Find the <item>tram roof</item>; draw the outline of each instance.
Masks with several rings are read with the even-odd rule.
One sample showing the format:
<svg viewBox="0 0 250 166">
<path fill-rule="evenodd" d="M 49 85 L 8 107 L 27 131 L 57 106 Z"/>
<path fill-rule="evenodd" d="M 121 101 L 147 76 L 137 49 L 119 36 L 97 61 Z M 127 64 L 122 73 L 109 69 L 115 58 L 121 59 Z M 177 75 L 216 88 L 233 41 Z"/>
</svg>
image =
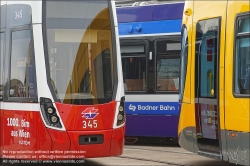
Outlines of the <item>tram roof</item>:
<svg viewBox="0 0 250 166">
<path fill-rule="evenodd" d="M 122 7 L 118 7 L 116 8 L 117 12 L 117 18 L 119 23 L 134 22 L 143 22 L 150 21 L 169 20 L 173 20 L 182 19 L 184 4 L 183 2 L 176 2 L 174 3 L 160 4 L 156 4 L 144 6 L 136 6 Z"/>
</svg>

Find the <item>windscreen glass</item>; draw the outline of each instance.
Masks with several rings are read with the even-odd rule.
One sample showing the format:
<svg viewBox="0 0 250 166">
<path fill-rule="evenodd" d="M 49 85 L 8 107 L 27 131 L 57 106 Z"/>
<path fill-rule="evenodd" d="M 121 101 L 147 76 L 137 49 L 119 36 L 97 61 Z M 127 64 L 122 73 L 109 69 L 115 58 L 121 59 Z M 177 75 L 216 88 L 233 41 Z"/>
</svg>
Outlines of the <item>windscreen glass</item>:
<svg viewBox="0 0 250 166">
<path fill-rule="evenodd" d="M 110 102 L 112 100 L 114 80 L 114 62 L 112 48 L 113 44 L 111 30 L 111 21 L 108 1 L 103 0 L 81 1 L 49 1 L 44 2 L 46 17 L 44 25 L 46 35 L 47 57 L 47 61 L 49 68 L 49 81 L 57 99 L 62 103 L 73 104 L 97 104 Z"/>
</svg>

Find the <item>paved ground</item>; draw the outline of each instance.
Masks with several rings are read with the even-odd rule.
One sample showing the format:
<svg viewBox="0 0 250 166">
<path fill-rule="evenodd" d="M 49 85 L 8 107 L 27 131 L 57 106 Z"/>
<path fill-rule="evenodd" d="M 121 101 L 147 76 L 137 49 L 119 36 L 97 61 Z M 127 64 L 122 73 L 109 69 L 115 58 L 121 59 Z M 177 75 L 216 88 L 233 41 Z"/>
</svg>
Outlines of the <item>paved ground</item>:
<svg viewBox="0 0 250 166">
<path fill-rule="evenodd" d="M 204 166 L 210 166 L 214 165 L 219 166 L 228 166 L 233 165 L 235 164 L 230 164 L 226 162 L 217 161 L 212 159 L 206 158 L 189 152 L 179 147 L 175 147 L 155 146 L 126 146 L 124 150 L 124 154 L 122 156 L 118 157 L 112 157 L 100 159 L 88 159 L 89 164 L 91 165 L 91 162 L 97 162 L 102 164 L 103 165 L 167 165 L 165 166 L 172 165 L 183 165 Z"/>
<path fill-rule="evenodd" d="M 212 165 L 221 166 L 225 166 L 236 165 L 234 164 L 230 164 L 226 162 L 217 161 L 212 159 L 206 158 L 189 152 L 175 145 L 171 146 L 165 146 L 167 145 L 162 146 L 142 145 L 132 145 L 134 146 L 128 145 L 130 146 L 125 146 L 124 153 L 122 156 L 116 157 L 96 158 L 90 159 L 86 159 L 84 164 L 35 164 L 35 166 L 67 166 L 65 165 L 75 166 L 80 165 L 84 166 L 91 165 L 89 166 L 95 165 L 104 166 L 115 165 L 119 166 L 120 165 L 131 165 L 129 166 L 136 165 L 164 165 L 168 166 L 173 165 L 179 166 L 182 165 L 205 166 L 214 166 Z M 0 166 L 27 166 L 32 164 L 3 164 Z"/>
</svg>

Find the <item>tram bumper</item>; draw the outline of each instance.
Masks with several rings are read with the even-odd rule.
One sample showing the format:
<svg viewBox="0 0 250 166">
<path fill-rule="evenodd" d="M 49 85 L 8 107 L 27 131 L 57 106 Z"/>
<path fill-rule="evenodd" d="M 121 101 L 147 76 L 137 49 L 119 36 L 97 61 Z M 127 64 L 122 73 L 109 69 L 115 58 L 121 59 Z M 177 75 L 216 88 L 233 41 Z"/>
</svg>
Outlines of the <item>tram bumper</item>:
<svg viewBox="0 0 250 166">
<path fill-rule="evenodd" d="M 70 151 L 80 151 L 84 156 L 84 158 L 102 157 L 115 156 L 121 155 L 123 153 L 124 139 L 124 132 L 125 128 L 124 126 L 116 129 L 105 130 L 95 131 L 67 131 L 71 143 L 69 152 Z"/>
<path fill-rule="evenodd" d="M 52 139 L 52 151 L 57 150 L 73 152 L 80 152 L 84 157 L 82 158 L 104 157 L 121 155 L 123 151 L 125 126 L 123 122 L 120 127 L 114 128 L 114 123 L 117 124 L 117 120 L 115 120 L 117 106 L 117 102 L 114 101 L 109 103 L 91 106 L 83 105 L 72 105 L 68 104 L 56 103 L 56 107 L 58 111 L 59 116 L 64 127 L 66 131 L 59 131 L 52 129 L 47 129 Z"/>
</svg>

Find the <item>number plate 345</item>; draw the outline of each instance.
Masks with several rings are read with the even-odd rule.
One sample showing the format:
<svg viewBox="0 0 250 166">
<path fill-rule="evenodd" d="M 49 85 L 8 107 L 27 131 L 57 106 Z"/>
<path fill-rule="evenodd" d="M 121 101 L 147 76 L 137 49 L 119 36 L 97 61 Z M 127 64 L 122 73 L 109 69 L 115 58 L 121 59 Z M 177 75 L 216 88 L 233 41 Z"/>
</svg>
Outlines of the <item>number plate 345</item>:
<svg viewBox="0 0 250 166">
<path fill-rule="evenodd" d="M 97 120 L 83 120 L 82 123 L 83 123 L 83 127 L 84 129 L 89 128 L 97 128 L 98 126 Z"/>
</svg>

